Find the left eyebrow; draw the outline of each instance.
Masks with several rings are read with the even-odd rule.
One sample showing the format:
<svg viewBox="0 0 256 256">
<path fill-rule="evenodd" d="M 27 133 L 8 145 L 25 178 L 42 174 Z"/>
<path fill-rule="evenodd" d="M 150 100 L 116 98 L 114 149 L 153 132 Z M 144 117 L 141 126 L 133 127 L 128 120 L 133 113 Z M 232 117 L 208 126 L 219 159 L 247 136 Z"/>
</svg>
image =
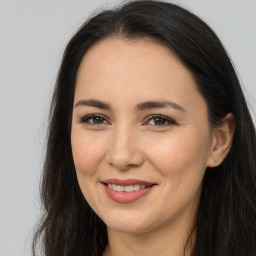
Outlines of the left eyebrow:
<svg viewBox="0 0 256 256">
<path fill-rule="evenodd" d="M 187 110 L 180 105 L 174 102 L 170 101 L 146 101 L 148 102 L 143 102 L 137 105 L 136 108 L 137 110 L 141 111 L 147 109 L 159 108 L 163 108 L 170 107 L 183 112 L 187 112 Z"/>
</svg>

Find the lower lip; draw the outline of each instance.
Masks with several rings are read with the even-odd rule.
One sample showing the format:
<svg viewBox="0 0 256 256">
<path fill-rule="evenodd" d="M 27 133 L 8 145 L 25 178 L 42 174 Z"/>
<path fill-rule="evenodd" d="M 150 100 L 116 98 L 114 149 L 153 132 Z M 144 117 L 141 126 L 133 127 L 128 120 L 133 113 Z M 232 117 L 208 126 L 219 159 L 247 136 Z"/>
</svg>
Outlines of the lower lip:
<svg viewBox="0 0 256 256">
<path fill-rule="evenodd" d="M 133 202 L 146 195 L 152 190 L 154 186 L 149 187 L 144 189 L 141 189 L 137 191 L 127 192 L 118 192 L 111 189 L 107 186 L 108 185 L 103 184 L 104 187 L 107 195 L 108 195 L 108 197 L 115 201 L 119 203 L 128 203 Z"/>
</svg>

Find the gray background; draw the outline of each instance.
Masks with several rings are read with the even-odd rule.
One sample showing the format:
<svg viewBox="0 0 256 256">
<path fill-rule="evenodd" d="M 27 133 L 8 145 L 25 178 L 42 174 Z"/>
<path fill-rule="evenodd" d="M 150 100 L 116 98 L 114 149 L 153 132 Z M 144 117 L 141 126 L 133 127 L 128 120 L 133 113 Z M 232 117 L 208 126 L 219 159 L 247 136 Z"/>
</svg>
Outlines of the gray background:
<svg viewBox="0 0 256 256">
<path fill-rule="evenodd" d="M 36 0 L 31 1 L 21 0 L 0 0 L 0 151 L 1 166 L 0 173 L 0 256 L 20 256 L 31 255 L 30 247 L 33 227 L 40 213 L 40 205 L 38 196 L 40 173 L 42 168 L 47 115 L 51 95 L 63 50 L 68 40 L 83 21 L 97 7 L 108 7 L 121 1 L 90 0 L 92 1 L 47 0 L 42 1 Z M 256 0 L 217 0 L 213 1 L 201 0 L 181 0 L 172 2 L 181 4 L 200 16 L 215 30 L 227 49 L 238 71 L 239 77 L 245 89 L 248 100 L 251 106 L 251 110 L 256 109 L 256 75 L 255 68 L 256 52 L 255 48 L 256 42 Z"/>
</svg>

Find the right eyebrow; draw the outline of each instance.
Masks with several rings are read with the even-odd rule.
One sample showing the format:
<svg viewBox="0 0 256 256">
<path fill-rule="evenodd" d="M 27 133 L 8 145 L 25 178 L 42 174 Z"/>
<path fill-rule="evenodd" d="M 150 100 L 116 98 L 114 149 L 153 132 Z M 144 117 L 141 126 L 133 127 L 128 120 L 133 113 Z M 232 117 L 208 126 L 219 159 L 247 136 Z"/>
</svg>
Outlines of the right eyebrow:
<svg viewBox="0 0 256 256">
<path fill-rule="evenodd" d="M 76 103 L 74 107 L 75 108 L 81 106 L 88 106 L 97 108 L 101 109 L 110 110 L 111 108 L 109 104 L 98 100 L 92 99 L 88 99 L 90 100 L 81 100 Z"/>
</svg>

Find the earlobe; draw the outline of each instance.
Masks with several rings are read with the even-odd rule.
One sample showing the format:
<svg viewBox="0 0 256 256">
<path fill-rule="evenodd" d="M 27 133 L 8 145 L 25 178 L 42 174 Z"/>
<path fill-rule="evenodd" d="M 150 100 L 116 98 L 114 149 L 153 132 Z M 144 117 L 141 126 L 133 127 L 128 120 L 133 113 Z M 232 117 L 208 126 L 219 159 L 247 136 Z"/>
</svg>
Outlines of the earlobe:
<svg viewBox="0 0 256 256">
<path fill-rule="evenodd" d="M 219 126 L 214 129 L 213 133 L 213 137 L 210 154 L 207 162 L 207 166 L 210 167 L 216 167 L 221 164 L 228 154 L 230 150 L 232 144 L 235 127 L 235 123 L 233 115 L 234 114 L 228 113 Z"/>
</svg>

